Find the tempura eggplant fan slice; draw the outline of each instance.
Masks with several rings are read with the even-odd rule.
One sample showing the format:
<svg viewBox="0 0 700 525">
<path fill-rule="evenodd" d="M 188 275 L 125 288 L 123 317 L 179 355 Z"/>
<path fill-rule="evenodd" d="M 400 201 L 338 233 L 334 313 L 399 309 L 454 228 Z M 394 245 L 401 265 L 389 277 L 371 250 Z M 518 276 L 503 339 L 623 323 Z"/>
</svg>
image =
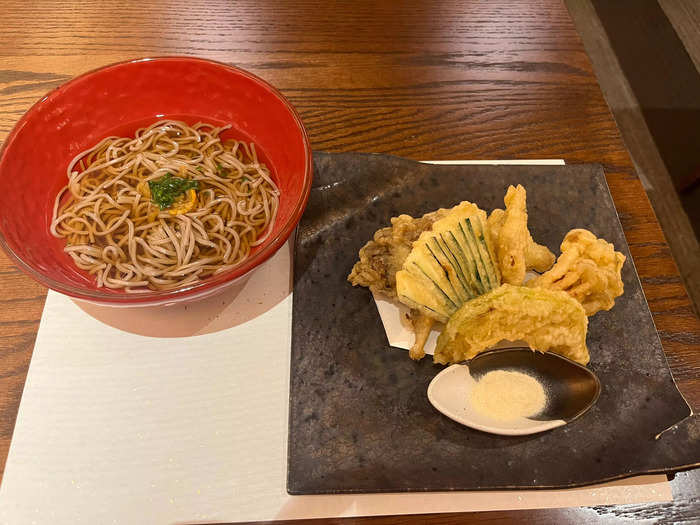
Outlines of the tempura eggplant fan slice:
<svg viewBox="0 0 700 525">
<path fill-rule="evenodd" d="M 486 213 L 471 202 L 464 201 L 450 210 L 446 215 L 436 222 L 416 240 L 400 271 L 396 275 L 398 300 L 422 314 L 413 324 L 416 329 L 416 341 L 409 354 L 412 359 L 421 359 L 424 355 L 424 344 L 433 323 L 429 320 L 444 322 L 466 302 L 499 286 L 500 282 L 500 272 L 495 262 L 495 257 L 490 237 L 486 228 Z"/>
</svg>

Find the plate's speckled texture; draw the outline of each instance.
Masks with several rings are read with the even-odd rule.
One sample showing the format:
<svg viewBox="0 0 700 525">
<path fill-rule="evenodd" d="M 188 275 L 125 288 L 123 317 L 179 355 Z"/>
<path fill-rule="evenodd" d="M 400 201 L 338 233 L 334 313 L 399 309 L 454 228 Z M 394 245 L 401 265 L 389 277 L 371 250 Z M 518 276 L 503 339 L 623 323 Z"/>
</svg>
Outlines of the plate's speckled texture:
<svg viewBox="0 0 700 525">
<path fill-rule="evenodd" d="M 697 419 L 692 417 L 657 441 L 654 436 L 690 413 L 672 379 L 600 166 L 435 166 L 382 155 L 315 153 L 315 178 L 310 200 L 299 228 L 295 253 L 289 437 L 288 491 L 293 494 L 401 491 L 426 491 L 574 486 L 651 471 L 670 470 L 700 462 L 700 443 Z M 566 426 L 538 435 L 519 437 L 495 436 L 467 428 L 438 413 L 429 403 L 425 392 L 431 379 L 444 367 L 433 365 L 429 356 L 416 364 L 408 358 L 407 351 L 389 347 L 369 290 L 352 287 L 346 280 L 360 247 L 395 214 L 406 213 L 415 216 L 468 199 L 488 211 L 501 206 L 507 185 L 522 183 L 528 190 L 529 225 L 534 238 L 558 254 L 560 241 L 570 228 L 584 227 L 612 242 L 628 258 L 623 271 L 625 292 L 612 311 L 599 313 L 590 319 L 588 338 L 592 369 L 599 375 L 603 388 L 599 401 L 586 415 Z"/>
</svg>

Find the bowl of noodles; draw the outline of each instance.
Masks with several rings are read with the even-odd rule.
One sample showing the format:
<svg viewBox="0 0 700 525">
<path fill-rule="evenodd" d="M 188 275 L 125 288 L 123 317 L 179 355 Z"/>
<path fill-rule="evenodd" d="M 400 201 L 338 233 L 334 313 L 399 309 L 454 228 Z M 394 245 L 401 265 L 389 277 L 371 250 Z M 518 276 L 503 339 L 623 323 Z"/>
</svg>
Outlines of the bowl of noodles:
<svg viewBox="0 0 700 525">
<path fill-rule="evenodd" d="M 17 123 L 0 150 L 0 245 L 21 269 L 51 289 L 78 299 L 114 306 L 143 306 L 172 303 L 206 297 L 246 277 L 285 244 L 301 217 L 311 188 L 312 160 L 308 137 L 298 113 L 274 87 L 246 71 L 222 63 L 187 57 L 164 57 L 113 64 L 75 78 L 42 98 Z"/>
</svg>

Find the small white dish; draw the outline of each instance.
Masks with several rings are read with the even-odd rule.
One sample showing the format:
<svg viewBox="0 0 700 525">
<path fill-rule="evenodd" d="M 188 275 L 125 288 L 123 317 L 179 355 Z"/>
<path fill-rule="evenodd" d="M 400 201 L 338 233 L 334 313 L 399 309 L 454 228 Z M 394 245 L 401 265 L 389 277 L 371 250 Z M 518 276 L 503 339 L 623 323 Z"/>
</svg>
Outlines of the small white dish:
<svg viewBox="0 0 700 525">
<path fill-rule="evenodd" d="M 513 436 L 534 434 L 562 426 L 585 413 L 597 401 L 600 391 L 600 381 L 590 370 L 557 354 L 534 352 L 528 348 L 492 350 L 479 355 L 466 364 L 454 364 L 437 374 L 430 383 L 427 393 L 429 401 L 441 413 L 457 422 L 474 429 L 494 434 Z M 470 392 L 482 375 L 492 370 L 505 370 L 521 372 L 534 377 L 542 384 L 548 397 L 547 404 L 541 413 L 529 418 L 521 417 L 510 420 L 490 418 L 476 411 L 470 403 Z"/>
</svg>

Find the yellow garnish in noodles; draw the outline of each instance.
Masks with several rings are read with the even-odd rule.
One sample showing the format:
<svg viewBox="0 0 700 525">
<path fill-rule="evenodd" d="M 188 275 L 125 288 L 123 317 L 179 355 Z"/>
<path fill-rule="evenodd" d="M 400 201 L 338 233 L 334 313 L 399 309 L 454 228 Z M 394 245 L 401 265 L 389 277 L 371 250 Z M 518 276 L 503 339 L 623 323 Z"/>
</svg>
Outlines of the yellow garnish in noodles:
<svg viewBox="0 0 700 525">
<path fill-rule="evenodd" d="M 197 199 L 196 191 L 193 189 L 189 189 L 184 196 L 176 200 L 173 204 L 168 210 L 169 214 L 173 216 L 186 213 L 190 211 L 195 208 Z"/>
</svg>

